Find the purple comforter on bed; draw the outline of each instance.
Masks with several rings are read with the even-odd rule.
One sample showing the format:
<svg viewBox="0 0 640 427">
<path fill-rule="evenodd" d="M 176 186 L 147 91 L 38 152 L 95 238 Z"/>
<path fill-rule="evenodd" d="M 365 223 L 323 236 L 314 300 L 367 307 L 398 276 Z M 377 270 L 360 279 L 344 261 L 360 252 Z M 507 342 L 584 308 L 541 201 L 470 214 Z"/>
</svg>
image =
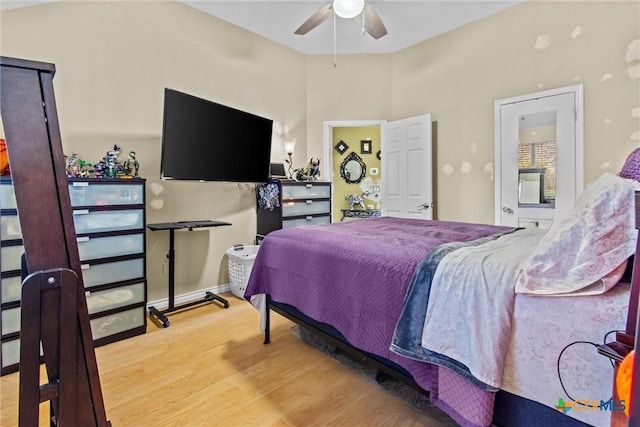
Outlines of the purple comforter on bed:
<svg viewBox="0 0 640 427">
<path fill-rule="evenodd" d="M 360 349 L 389 359 L 406 369 L 423 388 L 430 391 L 432 400 L 463 425 L 485 426 L 491 424 L 494 394 L 477 389 L 469 382 L 444 369 L 402 357 L 389 350 L 395 327 L 402 309 L 404 297 L 415 268 L 428 252 L 439 244 L 456 241 L 469 241 L 510 230 L 512 228 L 489 225 L 383 217 L 331 224 L 284 229 L 270 233 L 261 244 L 245 293 L 247 299 L 256 294 L 269 294 L 274 301 L 291 305 L 317 321 L 327 323 L 340 331 L 351 344 Z"/>
</svg>

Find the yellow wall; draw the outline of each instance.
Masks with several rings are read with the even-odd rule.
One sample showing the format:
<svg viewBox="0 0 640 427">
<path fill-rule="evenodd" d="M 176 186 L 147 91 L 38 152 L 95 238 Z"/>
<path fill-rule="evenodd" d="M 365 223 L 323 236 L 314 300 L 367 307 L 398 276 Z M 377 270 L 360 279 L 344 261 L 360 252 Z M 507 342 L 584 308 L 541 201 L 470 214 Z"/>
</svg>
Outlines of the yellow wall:
<svg viewBox="0 0 640 427">
<path fill-rule="evenodd" d="M 494 216 L 494 101 L 499 99 L 583 82 L 585 103 L 585 184 L 596 179 L 604 171 L 618 171 L 626 156 L 640 141 L 640 1 L 530 1 L 393 54 L 339 55 L 335 69 L 332 55 L 304 55 L 174 1 L 127 2 L 61 2 L 0 12 L 0 52 L 4 55 L 56 63 L 58 72 L 54 80 L 64 148 L 96 160 L 114 143 L 138 153 L 142 175 L 148 179 L 148 222 L 212 218 L 230 221 L 234 225 L 209 232 L 180 233 L 177 238 L 178 294 L 225 282 L 226 268 L 224 252 L 232 243 L 251 243 L 255 230 L 254 196 L 233 184 L 160 182 L 159 167 L 163 87 L 170 87 L 275 119 L 273 161 L 285 159 L 280 142 L 287 136 L 297 139 L 294 167 L 302 167 L 312 156 L 324 159 L 324 121 L 398 119 L 430 112 L 435 123 L 436 207 L 439 219 L 492 223 Z M 166 277 L 161 273 L 168 242 L 166 233 L 148 233 L 149 300 L 166 297 Z"/>
<path fill-rule="evenodd" d="M 349 207 L 345 197 L 351 194 L 356 194 L 361 195 L 372 183 L 380 185 L 381 177 L 380 169 L 381 163 L 376 154 L 380 149 L 380 128 L 377 126 L 373 127 L 333 127 L 333 136 L 334 146 L 341 140 L 345 142 L 349 147 L 342 155 L 333 148 L 332 155 L 333 185 L 333 221 L 340 221 L 342 217 L 341 209 L 348 209 Z M 348 183 L 341 177 L 340 171 L 340 167 L 345 158 L 354 151 L 362 160 L 366 166 L 365 176 L 360 184 Z M 361 140 L 367 140 L 370 139 L 372 147 L 371 154 L 363 154 L 361 151 Z M 380 206 L 376 200 L 365 199 L 365 208 L 372 204 L 376 209 Z M 378 175 L 371 175 L 371 168 L 376 168 L 378 171 Z"/>
</svg>

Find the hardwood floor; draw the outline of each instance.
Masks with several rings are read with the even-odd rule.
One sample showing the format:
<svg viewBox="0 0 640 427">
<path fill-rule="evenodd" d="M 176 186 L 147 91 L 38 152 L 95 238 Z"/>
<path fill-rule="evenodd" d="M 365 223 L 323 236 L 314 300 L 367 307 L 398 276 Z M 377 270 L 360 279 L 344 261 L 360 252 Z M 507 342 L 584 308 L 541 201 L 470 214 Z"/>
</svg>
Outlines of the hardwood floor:
<svg viewBox="0 0 640 427">
<path fill-rule="evenodd" d="M 222 309 L 217 306 L 202 306 L 170 315 L 171 325 L 168 329 L 159 328 L 149 321 L 147 334 L 97 348 L 96 353 L 107 415 L 113 427 L 180 426 L 425 426 L 443 427 L 455 424 L 434 407 L 420 412 L 406 402 L 365 379 L 362 375 L 303 342 L 290 333 L 293 323 L 275 313 L 272 317 L 272 344 L 262 345 L 258 313 L 250 304 L 229 294 L 230 309 Z M 19 374 L 0 377 L 0 426 L 17 426 L 17 395 Z M 47 426 L 48 404 L 40 405 L 40 426 Z"/>
</svg>

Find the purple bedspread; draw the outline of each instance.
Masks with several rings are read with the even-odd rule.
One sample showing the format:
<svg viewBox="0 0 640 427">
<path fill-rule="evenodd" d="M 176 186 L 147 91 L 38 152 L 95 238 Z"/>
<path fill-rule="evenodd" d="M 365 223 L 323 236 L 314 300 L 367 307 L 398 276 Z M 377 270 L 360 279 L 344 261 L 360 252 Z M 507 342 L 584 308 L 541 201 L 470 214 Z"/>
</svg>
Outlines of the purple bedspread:
<svg viewBox="0 0 640 427">
<path fill-rule="evenodd" d="M 440 244 L 455 241 L 468 241 L 510 230 L 510 228 L 491 225 L 383 217 L 322 225 L 284 229 L 270 233 L 261 244 L 245 293 L 247 299 L 256 294 L 269 294 L 274 301 L 291 305 L 317 321 L 327 323 L 340 331 L 351 344 L 358 348 L 391 360 L 409 371 L 416 382 L 431 393 L 432 401 L 447 412 L 462 425 L 481 426 L 491 425 L 494 394 L 480 390 L 467 381 L 445 369 L 402 357 L 389 350 L 394 330 L 402 309 L 404 297 L 415 268 L 431 249 Z"/>
</svg>

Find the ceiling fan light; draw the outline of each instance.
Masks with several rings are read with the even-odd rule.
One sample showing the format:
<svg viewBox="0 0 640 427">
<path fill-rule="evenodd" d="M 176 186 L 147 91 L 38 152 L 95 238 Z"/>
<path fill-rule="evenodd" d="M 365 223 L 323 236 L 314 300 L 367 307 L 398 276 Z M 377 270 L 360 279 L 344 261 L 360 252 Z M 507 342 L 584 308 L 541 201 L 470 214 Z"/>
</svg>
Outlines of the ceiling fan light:
<svg viewBox="0 0 640 427">
<path fill-rule="evenodd" d="M 333 8 L 336 14 L 337 15 L 342 18 L 352 18 L 358 16 L 363 11 L 364 5 L 364 0 L 333 0 Z"/>
</svg>

